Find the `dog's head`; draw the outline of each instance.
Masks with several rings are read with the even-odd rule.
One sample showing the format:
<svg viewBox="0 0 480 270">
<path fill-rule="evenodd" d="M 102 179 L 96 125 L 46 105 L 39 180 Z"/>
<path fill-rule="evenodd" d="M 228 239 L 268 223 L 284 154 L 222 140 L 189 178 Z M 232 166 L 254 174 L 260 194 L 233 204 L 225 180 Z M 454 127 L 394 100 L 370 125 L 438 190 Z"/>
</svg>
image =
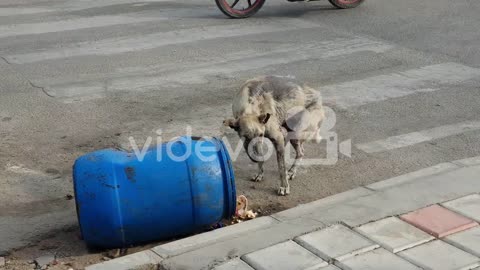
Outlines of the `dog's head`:
<svg viewBox="0 0 480 270">
<path fill-rule="evenodd" d="M 270 118 L 271 114 L 267 113 L 260 115 L 245 115 L 238 118 L 232 119 L 228 119 L 223 122 L 224 125 L 229 127 L 237 131 L 238 135 L 243 138 L 248 139 L 252 139 L 258 137 L 263 136 L 265 132 L 265 126 Z"/>
<path fill-rule="evenodd" d="M 267 113 L 260 115 L 245 115 L 238 118 L 232 119 L 228 119 L 223 122 L 224 125 L 229 127 L 233 129 L 237 132 L 240 137 L 244 139 L 244 147 L 248 155 L 252 161 L 256 161 L 252 156 L 248 149 L 249 145 L 255 138 L 262 137 L 265 135 L 266 125 L 270 118 L 271 114 Z M 252 148 L 257 152 L 257 146 Z"/>
</svg>

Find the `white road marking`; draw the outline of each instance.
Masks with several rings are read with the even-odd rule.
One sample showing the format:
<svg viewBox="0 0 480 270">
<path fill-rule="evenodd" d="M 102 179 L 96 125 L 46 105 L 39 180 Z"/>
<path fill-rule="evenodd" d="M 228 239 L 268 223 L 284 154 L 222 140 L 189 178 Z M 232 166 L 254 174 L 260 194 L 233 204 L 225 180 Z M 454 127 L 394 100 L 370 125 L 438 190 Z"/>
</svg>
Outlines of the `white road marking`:
<svg viewBox="0 0 480 270">
<path fill-rule="evenodd" d="M 213 61 L 206 59 L 204 63 L 185 66 L 168 63 L 154 67 L 118 69 L 114 74 L 100 74 L 101 78 L 110 77 L 107 83 L 90 78 L 84 79 L 80 82 L 72 82 L 73 78 L 60 78 L 60 81 L 55 82 L 51 80 L 36 82 L 40 85 L 48 85 L 47 90 L 52 96 L 61 97 L 72 97 L 73 89 L 78 88 L 76 95 L 83 95 L 82 90 L 88 84 L 88 93 L 92 93 L 92 89 L 96 88 L 98 93 L 108 91 L 121 91 L 150 90 L 157 89 L 159 85 L 163 86 L 185 84 L 195 84 L 207 82 L 207 77 L 221 74 L 227 76 L 240 72 L 259 69 L 274 65 L 286 64 L 297 61 L 312 59 L 318 59 L 351 54 L 361 51 L 372 51 L 378 53 L 384 52 L 393 48 L 391 45 L 364 38 L 340 38 L 332 40 L 314 43 L 308 43 L 298 46 L 293 46 L 289 44 L 276 46 L 267 52 L 262 53 L 251 50 L 240 51 L 226 56 L 220 61 Z"/>
<path fill-rule="evenodd" d="M 235 24 L 231 25 L 220 25 L 177 30 L 125 38 L 114 38 L 101 40 L 97 42 L 86 42 L 73 44 L 60 50 L 57 48 L 48 49 L 43 51 L 30 53 L 6 56 L 10 62 L 20 64 L 37 62 L 39 61 L 91 55 L 110 55 L 157 48 L 162 46 L 186 43 L 191 43 L 196 41 L 240 36 L 285 31 L 306 28 L 315 28 L 319 25 L 301 20 L 294 20 L 292 21 L 280 19 L 272 21 L 267 25 L 250 24 L 244 25 Z"/>
<path fill-rule="evenodd" d="M 465 122 L 437 127 L 430 129 L 395 136 L 367 143 L 357 144 L 356 147 L 361 150 L 367 153 L 376 153 L 396 149 L 413 145 L 432 140 L 439 139 L 469 131 L 480 130 L 480 121 L 468 121 L 470 122 Z"/>
<path fill-rule="evenodd" d="M 174 84 L 195 84 L 207 82 L 207 77 L 220 74 L 229 75 L 244 71 L 253 70 L 275 65 L 287 64 L 293 62 L 311 59 L 318 59 L 342 55 L 351 54 L 360 51 L 369 51 L 382 52 L 392 48 L 392 46 L 365 39 L 354 39 L 352 40 L 336 40 L 324 42 L 314 45 L 292 47 L 291 45 L 286 48 L 273 49 L 267 53 L 261 54 L 250 54 L 249 58 L 242 58 L 230 59 L 222 62 L 202 64 L 185 72 L 176 72 L 170 75 L 164 76 L 142 76 L 134 78 L 122 78 L 111 81 L 110 89 L 122 90 L 143 89 L 150 86 Z M 334 43 L 336 48 L 331 48 Z"/>
<path fill-rule="evenodd" d="M 54 11 L 52 9 L 42 8 L 30 8 L 24 7 L 26 8 L 0 8 L 0 16 L 14 16 L 21 15 L 34 14 L 41 13 L 50 12 Z"/>
<path fill-rule="evenodd" d="M 184 66 L 182 69 L 203 68 L 207 66 L 214 66 L 232 61 L 237 62 L 241 60 L 245 60 L 244 66 L 250 66 L 252 60 L 263 57 L 273 56 L 272 58 L 276 59 L 281 58 L 293 58 L 298 57 L 298 61 L 314 58 L 324 58 L 351 54 L 356 52 L 365 51 L 378 53 L 382 53 L 395 47 L 386 43 L 377 41 L 362 37 L 355 37 L 353 38 L 337 38 L 326 41 L 306 42 L 294 46 L 293 44 L 285 44 L 273 45 L 268 51 L 262 52 L 250 49 L 236 51 L 224 56 L 210 56 L 202 58 L 200 57 L 196 58 L 196 62 L 204 62 L 201 64 Z M 145 66 L 133 67 L 126 67 L 118 68 L 117 71 L 122 72 L 127 72 L 131 75 L 138 74 L 153 74 L 178 68 L 179 65 L 175 63 L 167 63 L 159 65 L 144 67 Z M 284 54 L 280 57 L 274 56 L 276 54 Z M 271 65 L 269 60 L 267 65 Z M 293 53 L 293 57 L 289 56 Z"/>
<path fill-rule="evenodd" d="M 439 86 L 447 84 L 453 84 L 465 81 L 473 78 L 480 77 L 480 69 L 470 67 L 456 63 L 441 63 L 443 64 L 432 65 L 391 74 L 380 75 L 367 78 L 338 84 L 323 86 L 320 88 L 323 94 L 331 99 L 335 99 L 336 105 L 343 108 L 362 105 L 373 102 L 383 101 L 392 98 L 402 97 L 419 92 L 429 92 L 438 90 Z"/>
<path fill-rule="evenodd" d="M 0 38 L 12 36 L 49 33 L 65 31 L 78 30 L 90 28 L 137 23 L 162 20 L 166 20 L 168 18 L 156 17 L 134 17 L 135 13 L 130 16 L 96 16 L 92 17 L 48 22 L 25 24 L 4 25 L 0 26 Z M 60 51 L 62 50 L 56 49 Z"/>
<path fill-rule="evenodd" d="M 167 2 L 172 0 L 98 0 L 88 1 L 78 0 L 76 1 L 70 1 L 54 3 L 48 3 L 43 3 L 46 7 L 0 7 L 0 16 L 11 16 L 24 15 L 44 13 L 51 12 L 65 12 L 78 11 L 88 9 L 119 5 L 130 5 L 135 6 L 139 4 L 145 4 L 159 2 Z M 13 0 L 11 4 L 17 4 Z"/>
</svg>

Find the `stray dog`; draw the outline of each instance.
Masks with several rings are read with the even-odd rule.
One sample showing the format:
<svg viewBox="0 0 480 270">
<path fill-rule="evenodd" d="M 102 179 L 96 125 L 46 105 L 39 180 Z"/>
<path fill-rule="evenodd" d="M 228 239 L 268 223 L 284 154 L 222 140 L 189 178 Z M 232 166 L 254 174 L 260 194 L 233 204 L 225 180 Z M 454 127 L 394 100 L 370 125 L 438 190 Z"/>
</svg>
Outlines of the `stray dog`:
<svg viewBox="0 0 480 270">
<path fill-rule="evenodd" d="M 259 154 L 263 155 L 263 143 L 258 143 L 258 138 L 261 142 L 264 136 L 270 140 L 275 148 L 280 176 L 280 186 L 278 190 L 279 195 L 284 196 L 290 193 L 289 181 L 295 177 L 298 164 L 304 156 L 304 143 L 310 141 L 321 142 L 320 125 L 325 116 L 320 93 L 312 88 L 301 84 L 291 77 L 271 76 L 264 76 L 251 79 L 245 82 L 240 89 L 234 96 L 232 108 L 234 118 L 225 120 L 223 124 L 235 130 L 244 141 L 244 147 L 250 159 L 258 164 L 259 171 L 251 180 L 258 181 L 263 180 L 263 161 L 253 156 Z M 296 158 L 290 169 L 286 172 L 285 157 L 285 146 L 290 141 L 296 152 Z M 249 151 L 250 147 L 254 151 Z"/>
</svg>

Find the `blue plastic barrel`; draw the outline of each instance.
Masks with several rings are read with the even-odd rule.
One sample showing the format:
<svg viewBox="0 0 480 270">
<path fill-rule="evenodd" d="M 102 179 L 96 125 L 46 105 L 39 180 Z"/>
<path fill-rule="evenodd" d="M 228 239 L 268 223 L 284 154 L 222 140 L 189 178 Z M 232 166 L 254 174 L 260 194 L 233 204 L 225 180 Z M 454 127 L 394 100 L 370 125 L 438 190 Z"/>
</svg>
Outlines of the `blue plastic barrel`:
<svg viewBox="0 0 480 270">
<path fill-rule="evenodd" d="M 221 140 L 214 138 L 181 137 L 173 141 L 149 148 L 141 161 L 134 152 L 111 150 L 101 150 L 84 155 L 75 161 L 73 176 L 77 213 L 83 239 L 90 247 L 116 248 L 188 234 L 207 228 L 223 219 L 233 217 L 236 205 L 234 173 L 228 151 Z"/>
</svg>

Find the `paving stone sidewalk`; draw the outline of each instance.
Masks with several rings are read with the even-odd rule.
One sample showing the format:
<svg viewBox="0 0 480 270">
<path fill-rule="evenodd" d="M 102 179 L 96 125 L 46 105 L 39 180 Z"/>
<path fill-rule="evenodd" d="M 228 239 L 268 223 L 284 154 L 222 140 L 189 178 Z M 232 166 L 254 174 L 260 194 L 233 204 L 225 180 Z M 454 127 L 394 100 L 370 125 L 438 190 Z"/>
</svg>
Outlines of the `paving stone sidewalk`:
<svg viewBox="0 0 480 270">
<path fill-rule="evenodd" d="M 268 216 L 161 245 L 152 249 L 88 267 L 87 270 L 159 269 L 172 270 L 208 269 L 223 270 L 331 270 L 335 269 L 352 270 L 400 270 L 419 269 L 452 270 L 480 269 L 480 157 L 439 164 L 433 167 L 352 190 Z"/>
</svg>

